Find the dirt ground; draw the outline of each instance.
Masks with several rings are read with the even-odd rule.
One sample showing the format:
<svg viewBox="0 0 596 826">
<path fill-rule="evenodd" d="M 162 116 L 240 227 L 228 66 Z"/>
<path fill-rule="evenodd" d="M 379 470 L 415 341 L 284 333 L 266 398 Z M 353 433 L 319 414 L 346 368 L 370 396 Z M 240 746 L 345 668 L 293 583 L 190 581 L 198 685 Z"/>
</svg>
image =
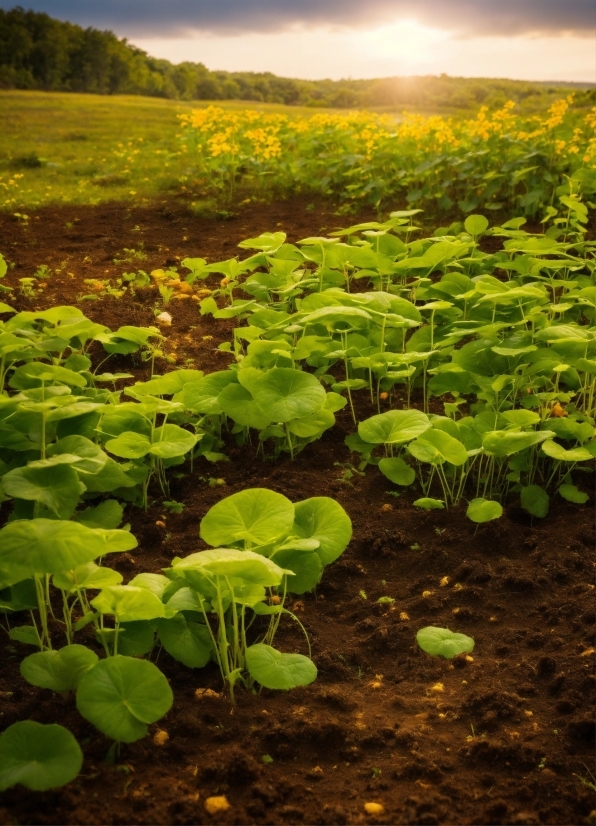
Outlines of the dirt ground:
<svg viewBox="0 0 596 826">
<path fill-rule="evenodd" d="M 103 761 L 110 743 L 76 712 L 73 695 L 59 696 L 27 684 L 19 675 L 19 662 L 31 649 L 0 638 L 0 728 L 24 719 L 67 725 L 82 745 L 86 757 L 81 776 L 62 789 L 37 795 L 18 787 L 0 795 L 0 824 L 362 824 L 587 824 L 596 822 L 594 792 L 584 783 L 594 780 L 594 539 L 593 508 L 553 498 L 548 517 L 534 521 L 513 502 L 500 520 L 476 528 L 460 510 L 421 512 L 411 507 L 415 492 L 392 495 L 393 487 L 374 467 L 345 481 L 342 465 L 351 459 L 343 440 L 354 428 L 346 410 L 337 414 L 337 425 L 296 457 L 263 462 L 250 446 L 225 448 L 232 461 L 213 465 L 199 459 L 193 473 L 172 481 L 171 497 L 186 506 L 181 514 L 166 514 L 157 500 L 147 512 L 126 509 L 140 547 L 111 563 L 129 579 L 141 571 L 159 571 L 173 559 L 205 547 L 198 538 L 199 519 L 224 495 L 255 486 L 269 487 L 296 501 L 317 494 L 337 498 L 353 520 L 354 536 L 344 555 L 327 569 L 316 593 L 293 600 L 291 606 L 308 631 L 320 677 L 312 686 L 285 694 L 265 691 L 256 696 L 238 689 L 235 709 L 225 697 L 216 667 L 191 671 L 162 652 L 158 662 L 174 689 L 174 707 L 145 739 L 124 748 L 116 766 Z M 62 271 L 49 277 L 43 294 L 31 300 L 20 296 L 12 304 L 22 309 L 74 302 L 89 291 L 82 279 L 115 277 L 124 271 L 169 266 L 188 254 L 218 261 L 235 255 L 238 241 L 266 230 L 284 229 L 293 241 L 353 222 L 325 206 L 294 202 L 249 207 L 227 222 L 195 217 L 175 203 L 142 210 L 118 205 L 43 210 L 20 223 L 12 216 L 0 215 L 0 250 L 14 266 L 3 283 L 30 276 L 41 263 Z M 231 322 L 200 318 L 195 301 L 171 301 L 166 350 L 182 364 L 210 371 L 228 365 L 230 357 L 214 348 L 229 336 Z M 121 299 L 107 297 L 80 305 L 89 317 L 111 326 L 154 323 L 155 292 L 148 288 Z M 416 646 L 415 631 L 426 625 L 444 626 L 471 635 L 477 643 L 471 659 L 442 660 L 427 656 Z M 275 641 L 281 650 L 304 652 L 304 639 L 289 618 Z M 203 802 L 212 795 L 227 795 L 229 811 L 209 816 Z M 125 266 L 112 264 L 125 248 L 141 249 L 148 258 Z M 365 814 L 364 803 L 382 803 L 383 815 Z M 210 688 L 220 696 L 197 700 L 196 688 Z M 109 369 L 131 368 L 131 358 L 109 362 Z M 170 737 L 161 747 L 152 741 L 158 727 Z M 373 414 L 365 399 L 359 400 L 361 418 Z M 223 477 L 226 486 L 209 487 L 210 476 Z M 382 595 L 396 599 L 392 605 L 376 603 Z"/>
</svg>

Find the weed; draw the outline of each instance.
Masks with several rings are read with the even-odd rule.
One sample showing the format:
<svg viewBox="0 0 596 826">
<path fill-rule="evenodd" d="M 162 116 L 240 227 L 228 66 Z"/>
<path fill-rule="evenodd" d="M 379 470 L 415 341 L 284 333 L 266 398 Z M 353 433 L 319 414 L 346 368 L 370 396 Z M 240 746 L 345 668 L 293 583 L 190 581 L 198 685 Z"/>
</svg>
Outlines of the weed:
<svg viewBox="0 0 596 826">
<path fill-rule="evenodd" d="M 142 249 L 138 250 L 124 247 L 123 250 L 123 254 L 121 257 L 112 259 L 114 264 L 133 263 L 137 261 L 142 261 L 147 259 L 147 255 Z"/>
<path fill-rule="evenodd" d="M 168 287 L 164 285 L 160 284 L 158 287 L 159 293 L 161 297 L 164 306 L 168 306 L 173 295 L 175 291 L 173 287 Z"/>
<path fill-rule="evenodd" d="M 181 514 L 186 506 L 182 503 L 169 500 L 171 501 L 163 501 L 163 506 L 168 512 L 176 514 Z"/>
<path fill-rule="evenodd" d="M 591 791 L 596 793 L 596 778 L 588 768 L 589 767 L 585 766 L 587 774 L 587 776 L 583 777 L 575 772 L 574 775 L 578 779 L 582 786 L 591 790 Z"/>
<path fill-rule="evenodd" d="M 51 276 L 52 272 L 49 266 L 42 264 L 36 270 L 33 277 L 41 281 L 45 280 Z"/>
</svg>

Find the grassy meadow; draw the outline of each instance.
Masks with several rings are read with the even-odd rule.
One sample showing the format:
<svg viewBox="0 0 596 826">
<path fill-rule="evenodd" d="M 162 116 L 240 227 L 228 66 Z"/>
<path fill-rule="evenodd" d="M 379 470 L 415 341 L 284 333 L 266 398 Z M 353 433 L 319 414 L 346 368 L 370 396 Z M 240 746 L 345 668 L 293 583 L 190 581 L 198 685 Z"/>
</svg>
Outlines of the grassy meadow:
<svg viewBox="0 0 596 826">
<path fill-rule="evenodd" d="M 11 90 L 0 92 L 0 111 L 3 127 L 0 137 L 0 210 L 34 209 L 47 204 L 97 204 L 112 200 L 145 203 L 180 187 L 180 179 L 191 173 L 188 157 L 181 150 L 179 115 L 209 105 L 209 101 L 189 102 L 129 95 L 106 96 L 87 94 Z M 266 113 L 282 113 L 296 117 L 314 114 L 313 108 L 241 101 L 218 101 L 217 105 L 227 110 L 257 109 Z"/>
</svg>

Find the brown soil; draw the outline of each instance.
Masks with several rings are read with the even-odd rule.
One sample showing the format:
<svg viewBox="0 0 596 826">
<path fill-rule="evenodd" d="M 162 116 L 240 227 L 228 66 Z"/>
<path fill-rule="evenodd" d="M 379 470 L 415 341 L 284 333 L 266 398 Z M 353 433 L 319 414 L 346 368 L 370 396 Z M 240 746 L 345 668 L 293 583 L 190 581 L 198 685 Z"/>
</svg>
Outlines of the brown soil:
<svg viewBox="0 0 596 826">
<path fill-rule="evenodd" d="M 264 691 L 256 696 L 239 690 L 235 709 L 223 696 L 195 699 L 196 688 L 222 689 L 214 667 L 192 672 L 162 653 L 158 664 L 171 682 L 175 706 L 146 739 L 124 748 L 117 766 L 103 762 L 110 743 L 76 713 L 73 699 L 30 687 L 19 675 L 19 662 L 31 649 L 2 641 L 2 728 L 24 718 L 65 724 L 84 746 L 85 762 L 81 776 L 62 790 L 40 794 L 12 788 L 0 798 L 0 823 L 174 824 L 335 824 L 371 822 L 405 824 L 581 824 L 593 822 L 594 793 L 580 781 L 593 774 L 594 536 L 591 509 L 554 499 L 548 518 L 533 521 L 513 502 L 499 521 L 477 528 L 459 511 L 421 513 L 410 506 L 415 494 L 391 495 L 392 486 L 373 468 L 344 482 L 342 466 L 351 459 L 342 439 L 354 428 L 345 409 L 334 428 L 296 457 L 262 462 L 250 447 L 226 447 L 232 462 L 212 465 L 200 459 L 193 474 L 172 481 L 171 497 L 186 504 L 182 514 L 167 515 L 156 500 L 147 514 L 131 509 L 127 514 L 140 547 L 114 564 L 129 578 L 143 570 L 160 571 L 172 558 L 201 548 L 197 526 L 208 508 L 223 496 L 251 486 L 268 486 L 295 501 L 315 494 L 336 497 L 352 518 L 355 536 L 341 559 L 327 569 L 317 593 L 293 601 L 293 608 L 308 630 L 320 676 L 312 686 L 285 694 Z M 39 264 L 64 267 L 37 299 L 17 298 L 19 309 L 73 302 L 86 291 L 82 278 L 109 277 L 138 265 L 147 271 L 191 254 L 214 260 L 234 256 L 237 241 L 265 230 L 287 229 L 293 240 L 343 224 L 328 206 L 306 212 L 304 202 L 265 205 L 223 223 L 194 218 L 178 206 L 140 210 L 114 205 L 41 211 L 24 227 L 8 216 L 0 218 L 0 248 L 16 265 L 4 282 L 31 275 Z M 228 323 L 199 318 L 195 301 L 171 301 L 172 327 L 167 329 L 168 350 L 210 372 L 229 362 L 213 348 L 230 334 Z M 133 298 L 103 299 L 82 305 L 88 316 L 111 326 L 154 323 L 155 292 L 146 289 Z M 427 656 L 415 645 L 416 630 L 426 625 L 446 626 L 473 636 L 477 644 L 472 659 L 441 660 Z M 304 652 L 304 641 L 289 619 L 276 640 L 282 650 Z M 148 260 L 129 267 L 115 267 L 111 260 L 125 247 L 138 249 L 142 238 Z M 212 795 L 227 795 L 231 809 L 214 817 L 205 812 L 204 800 Z M 382 803 L 384 815 L 366 815 L 365 802 Z M 162 747 L 152 741 L 158 727 L 170 737 Z M 226 487 L 208 487 L 210 476 L 223 476 Z M 395 598 L 391 606 L 376 603 L 381 595 Z M 130 367 L 130 359 L 108 367 Z M 373 413 L 362 400 L 362 416 Z"/>
</svg>

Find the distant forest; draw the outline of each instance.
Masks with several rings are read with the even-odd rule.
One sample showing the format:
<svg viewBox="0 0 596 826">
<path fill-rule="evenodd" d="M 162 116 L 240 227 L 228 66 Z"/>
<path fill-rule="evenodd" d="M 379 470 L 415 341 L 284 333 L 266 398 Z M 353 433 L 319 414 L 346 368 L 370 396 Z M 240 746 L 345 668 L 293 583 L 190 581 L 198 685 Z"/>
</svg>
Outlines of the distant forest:
<svg viewBox="0 0 596 826">
<path fill-rule="evenodd" d="M 175 65 L 166 60 L 153 58 L 110 31 L 100 31 L 57 20 L 47 15 L 17 7 L 8 11 L 0 10 L 0 88 L 82 92 L 106 95 L 133 94 L 184 100 L 238 100 L 318 107 L 356 108 L 361 107 L 399 107 L 471 109 L 483 104 L 495 108 L 511 98 L 529 109 L 538 108 L 562 88 L 576 88 L 578 104 L 587 105 L 596 103 L 596 89 L 585 84 L 545 84 L 506 80 L 453 78 L 446 75 L 411 78 L 389 78 L 370 80 L 312 81 L 282 78 L 270 73 L 209 71 L 202 63 L 183 62 Z"/>
</svg>

